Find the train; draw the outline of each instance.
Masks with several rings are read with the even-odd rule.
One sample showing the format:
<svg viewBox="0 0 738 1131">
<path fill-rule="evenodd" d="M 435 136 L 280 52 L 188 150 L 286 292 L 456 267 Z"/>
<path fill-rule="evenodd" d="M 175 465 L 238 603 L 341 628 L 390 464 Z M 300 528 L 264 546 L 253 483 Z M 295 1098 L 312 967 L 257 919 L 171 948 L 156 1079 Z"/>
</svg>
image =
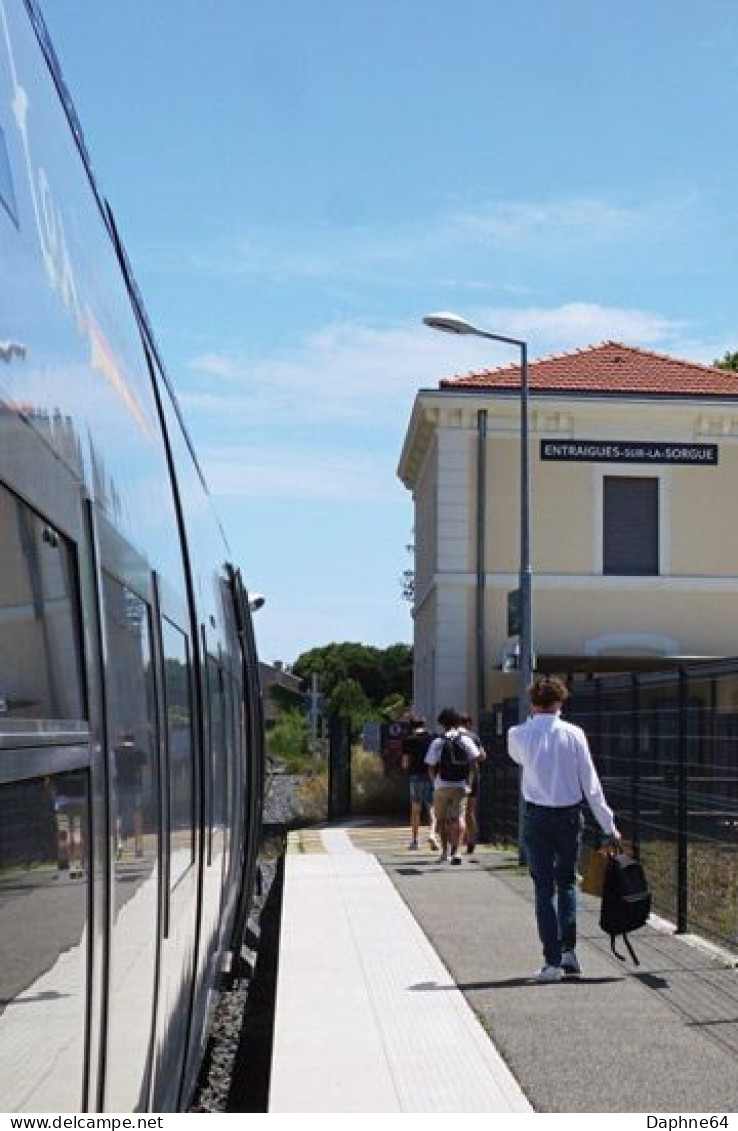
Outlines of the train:
<svg viewBox="0 0 738 1131">
<path fill-rule="evenodd" d="M 256 601 L 229 549 L 109 205 L 94 176 L 85 141 L 37 0 L 0 0 L 0 956 L 0 1111 L 15 1112 L 168 1112 L 188 1109 L 198 1078 L 219 987 L 241 952 L 257 878 L 264 774 L 263 716 L 252 614 Z"/>
</svg>

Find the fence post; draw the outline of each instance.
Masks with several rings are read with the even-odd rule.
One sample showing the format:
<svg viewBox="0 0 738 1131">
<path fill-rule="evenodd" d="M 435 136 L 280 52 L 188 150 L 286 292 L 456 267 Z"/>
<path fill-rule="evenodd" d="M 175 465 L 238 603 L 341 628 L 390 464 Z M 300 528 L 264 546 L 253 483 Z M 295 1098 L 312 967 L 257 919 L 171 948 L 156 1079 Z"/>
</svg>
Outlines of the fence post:
<svg viewBox="0 0 738 1131">
<path fill-rule="evenodd" d="M 687 672 L 680 667 L 678 689 L 678 756 L 677 781 L 677 933 L 685 933 L 688 929 L 688 730 L 688 717 L 689 685 Z"/>
<path fill-rule="evenodd" d="M 338 819 L 349 816 L 351 811 L 351 719 L 332 716 L 329 721 L 329 771 L 328 794 L 328 819 Z"/>
<path fill-rule="evenodd" d="M 633 849 L 636 859 L 640 859 L 640 791 L 639 786 L 640 764 L 640 683 L 637 673 L 631 673 L 631 816 Z"/>
</svg>

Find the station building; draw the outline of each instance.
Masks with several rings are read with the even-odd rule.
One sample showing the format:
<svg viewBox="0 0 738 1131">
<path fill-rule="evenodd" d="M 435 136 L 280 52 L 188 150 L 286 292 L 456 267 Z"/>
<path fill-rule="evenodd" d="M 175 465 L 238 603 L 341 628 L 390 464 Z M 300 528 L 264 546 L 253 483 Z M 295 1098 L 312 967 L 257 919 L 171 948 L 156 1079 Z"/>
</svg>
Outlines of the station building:
<svg viewBox="0 0 738 1131">
<path fill-rule="evenodd" d="M 530 539 L 533 574 L 532 625 L 536 669 L 579 679 L 605 672 L 661 669 L 695 659 L 738 655 L 738 373 L 611 342 L 533 361 L 529 366 Z M 414 499 L 415 584 L 414 631 L 416 705 L 432 720 L 447 703 L 467 708 L 475 718 L 517 695 L 517 594 L 520 562 L 520 367 L 514 365 L 442 380 L 437 388 L 417 392 L 397 472 Z"/>
</svg>

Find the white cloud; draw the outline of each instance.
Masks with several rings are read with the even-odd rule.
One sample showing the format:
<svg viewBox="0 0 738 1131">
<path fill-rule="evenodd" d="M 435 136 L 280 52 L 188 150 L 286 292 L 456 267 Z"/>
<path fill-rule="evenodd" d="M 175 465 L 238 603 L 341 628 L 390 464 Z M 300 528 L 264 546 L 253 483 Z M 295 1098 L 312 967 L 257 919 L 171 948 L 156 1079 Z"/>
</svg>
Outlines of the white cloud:
<svg viewBox="0 0 738 1131">
<path fill-rule="evenodd" d="M 609 339 L 647 348 L 659 345 L 663 348 L 680 336 L 686 324 L 649 311 L 607 306 L 596 303 L 574 302 L 551 308 L 494 308 L 480 313 L 484 326 L 503 325 L 507 334 L 529 340 L 532 357 L 540 355 L 539 342 L 549 351 L 558 352 L 584 347 Z"/>
<path fill-rule="evenodd" d="M 419 315 L 416 326 L 383 329 L 351 323 L 329 325 L 308 335 L 297 345 L 283 348 L 262 359 L 210 352 L 192 360 L 189 369 L 204 378 L 218 378 L 180 396 L 187 410 L 238 416 L 246 426 L 261 418 L 287 412 L 305 423 L 336 420 L 377 421 L 378 414 L 395 418 L 408 409 L 418 388 L 435 386 L 442 377 L 502 365 L 518 359 L 514 349 L 472 337 L 457 338 L 431 332 L 421 325 Z M 713 347 L 692 341 L 686 353 L 679 346 L 687 344 L 685 324 L 654 312 L 576 301 L 556 307 L 490 307 L 465 312 L 478 326 L 528 341 L 530 358 L 576 349 L 610 339 L 691 358 L 711 359 Z"/>
<path fill-rule="evenodd" d="M 203 379 L 199 388 L 180 396 L 193 428 L 207 482 L 216 497 L 380 503 L 402 499 L 402 491 L 395 477 L 395 464 L 417 389 L 436 387 L 440 378 L 517 361 L 517 350 L 486 340 L 433 333 L 421 325 L 419 316 L 416 325 L 381 329 L 352 323 L 332 324 L 305 336 L 303 341 L 260 359 L 210 352 L 192 360 L 191 369 Z M 463 311 L 478 326 L 527 341 L 531 359 L 577 349 L 609 339 L 694 360 L 711 361 L 730 345 L 712 344 L 688 337 L 689 326 L 655 312 L 578 301 L 554 307 L 489 307 Z"/>
<path fill-rule="evenodd" d="M 640 228 L 651 209 L 648 205 L 625 207 L 602 200 L 575 198 L 561 201 L 517 202 L 493 202 L 487 206 L 450 216 L 448 223 L 449 234 L 475 240 L 483 239 L 495 243 L 519 242 L 534 239 L 539 246 L 541 240 L 554 244 L 573 239 L 602 242 L 623 236 Z"/>
<path fill-rule="evenodd" d="M 419 317 L 417 327 L 381 329 L 350 323 L 329 325 L 308 335 L 294 347 L 287 347 L 259 360 L 244 356 L 209 353 L 193 359 L 188 368 L 204 377 L 217 376 L 219 385 L 189 391 L 180 397 L 185 405 L 203 411 L 223 411 L 224 404 L 230 404 L 233 411 L 255 415 L 297 410 L 304 421 L 373 418 L 379 410 L 397 412 L 397 405 L 406 404 L 419 386 L 433 384 L 457 367 L 460 353 L 458 343 L 445 342 L 422 327 Z M 474 365 L 481 365 L 489 351 L 474 345 L 467 355 Z"/>
<path fill-rule="evenodd" d="M 149 255 L 167 269 L 201 275 L 260 280 L 261 284 L 306 283 L 313 279 L 336 286 L 372 281 L 387 287 L 413 284 L 431 268 L 443 275 L 464 265 L 461 278 L 483 276 L 491 249 L 539 258 L 613 244 L 622 256 L 628 254 L 634 240 L 653 242 L 686 223 L 695 203 L 690 195 L 628 204 L 595 198 L 570 198 L 559 200 L 480 202 L 469 208 L 450 208 L 431 217 L 405 222 L 401 229 L 327 226 L 316 232 L 265 228 L 234 233 L 220 244 L 173 254 L 161 249 Z"/>
</svg>

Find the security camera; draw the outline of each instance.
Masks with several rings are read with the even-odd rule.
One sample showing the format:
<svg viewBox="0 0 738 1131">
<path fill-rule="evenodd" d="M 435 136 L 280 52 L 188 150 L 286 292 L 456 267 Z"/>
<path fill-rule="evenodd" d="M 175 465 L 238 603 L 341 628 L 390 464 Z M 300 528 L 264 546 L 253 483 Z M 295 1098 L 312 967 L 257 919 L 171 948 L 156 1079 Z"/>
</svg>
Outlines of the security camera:
<svg viewBox="0 0 738 1131">
<path fill-rule="evenodd" d="M 257 611 L 264 606 L 266 599 L 261 593 L 255 593 L 249 596 L 249 608 L 251 612 Z"/>
</svg>

